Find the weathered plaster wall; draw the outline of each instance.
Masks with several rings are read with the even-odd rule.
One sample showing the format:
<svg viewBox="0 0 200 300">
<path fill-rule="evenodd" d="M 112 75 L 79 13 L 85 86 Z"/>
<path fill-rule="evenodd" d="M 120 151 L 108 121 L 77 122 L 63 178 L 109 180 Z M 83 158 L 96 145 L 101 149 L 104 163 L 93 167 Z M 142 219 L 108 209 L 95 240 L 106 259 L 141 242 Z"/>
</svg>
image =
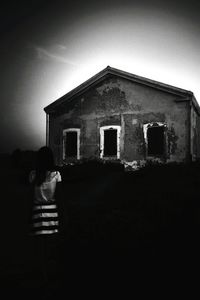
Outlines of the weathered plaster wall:
<svg viewBox="0 0 200 300">
<path fill-rule="evenodd" d="M 55 118 L 50 115 L 49 118 L 49 144 L 52 149 L 54 153 L 55 159 L 55 163 L 59 165 L 60 164 L 62 164 L 62 129 L 59 123 L 56 118 Z"/>
<path fill-rule="evenodd" d="M 191 149 L 192 159 L 195 160 L 200 158 L 200 117 L 193 105 L 191 108 Z"/>
<path fill-rule="evenodd" d="M 162 122 L 167 125 L 166 138 L 166 161 L 181 161 L 186 159 L 189 142 L 189 133 L 188 129 L 189 123 L 189 116 L 188 111 L 189 107 L 187 102 L 176 102 L 178 96 L 133 82 L 112 76 L 106 79 L 80 96 L 62 104 L 56 112 L 50 116 L 50 145 L 58 156 L 60 164 L 62 160 L 62 130 L 66 128 L 81 128 L 81 134 L 80 153 L 81 157 L 88 158 L 95 157 L 99 158 L 100 127 L 107 125 L 121 125 L 121 146 L 120 144 L 121 154 L 120 159 L 127 161 L 141 160 L 145 160 L 145 149 L 143 129 L 143 124 L 153 122 Z"/>
<path fill-rule="evenodd" d="M 196 145 L 196 149 L 197 149 L 196 155 L 196 159 L 200 160 L 200 117 L 198 114 L 196 117 L 196 134 L 195 132 L 196 139 L 196 143 L 195 141 Z"/>
</svg>

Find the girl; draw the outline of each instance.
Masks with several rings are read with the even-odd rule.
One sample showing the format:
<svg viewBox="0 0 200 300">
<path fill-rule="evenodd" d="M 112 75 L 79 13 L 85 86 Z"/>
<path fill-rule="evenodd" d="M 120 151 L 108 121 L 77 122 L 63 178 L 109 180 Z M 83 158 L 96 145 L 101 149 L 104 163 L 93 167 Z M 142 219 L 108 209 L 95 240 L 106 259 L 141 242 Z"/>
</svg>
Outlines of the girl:
<svg viewBox="0 0 200 300">
<path fill-rule="evenodd" d="M 46 283 L 48 280 L 48 273 L 47 268 L 52 255 L 55 254 L 56 244 L 56 238 L 58 234 L 59 230 L 59 221 L 58 208 L 56 196 L 56 191 L 61 180 L 61 176 L 59 171 L 57 171 L 55 167 L 53 153 L 49 147 L 43 147 L 39 149 L 36 158 L 36 168 L 30 172 L 29 179 L 32 186 L 32 191 L 33 201 L 31 223 L 31 230 L 30 234 L 38 241 L 35 243 L 39 244 L 39 256 L 42 261 L 40 262 L 42 269 L 43 277 Z M 54 247 L 54 252 L 52 250 Z"/>
</svg>

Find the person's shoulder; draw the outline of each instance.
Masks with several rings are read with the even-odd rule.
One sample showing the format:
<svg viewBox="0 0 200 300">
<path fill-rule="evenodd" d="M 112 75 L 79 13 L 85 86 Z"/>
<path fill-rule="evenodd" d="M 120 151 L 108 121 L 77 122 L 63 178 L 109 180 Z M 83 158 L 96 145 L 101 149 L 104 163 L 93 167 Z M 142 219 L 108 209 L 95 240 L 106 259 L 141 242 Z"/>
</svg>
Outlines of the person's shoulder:
<svg viewBox="0 0 200 300">
<path fill-rule="evenodd" d="M 54 170 L 49 171 L 47 172 L 53 176 L 57 175 L 59 172 L 59 171 L 55 169 L 56 170 Z"/>
<path fill-rule="evenodd" d="M 61 182 L 62 180 L 61 176 L 60 171 L 56 171 L 57 182 Z"/>
<path fill-rule="evenodd" d="M 57 183 L 58 182 L 62 181 L 60 171 L 56 170 L 52 170 L 54 171 L 51 171 L 51 177 L 56 179 Z"/>
</svg>

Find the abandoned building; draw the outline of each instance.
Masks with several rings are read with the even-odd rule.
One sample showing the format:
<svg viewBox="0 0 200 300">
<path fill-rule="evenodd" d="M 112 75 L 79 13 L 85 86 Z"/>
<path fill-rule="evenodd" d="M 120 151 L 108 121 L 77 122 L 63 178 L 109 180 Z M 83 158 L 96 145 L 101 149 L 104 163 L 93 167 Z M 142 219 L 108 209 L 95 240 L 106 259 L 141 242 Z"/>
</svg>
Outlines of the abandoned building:
<svg viewBox="0 0 200 300">
<path fill-rule="evenodd" d="M 44 108 L 46 115 L 46 127 L 47 143 L 52 149 L 55 155 L 57 164 L 62 165 L 76 162 L 83 159 L 115 160 L 123 163 L 127 166 L 138 166 L 143 165 L 148 161 L 157 161 L 162 163 L 194 161 L 200 158 L 200 108 L 192 92 L 138 76 L 108 66 L 100 72 L 56 101 Z"/>
</svg>

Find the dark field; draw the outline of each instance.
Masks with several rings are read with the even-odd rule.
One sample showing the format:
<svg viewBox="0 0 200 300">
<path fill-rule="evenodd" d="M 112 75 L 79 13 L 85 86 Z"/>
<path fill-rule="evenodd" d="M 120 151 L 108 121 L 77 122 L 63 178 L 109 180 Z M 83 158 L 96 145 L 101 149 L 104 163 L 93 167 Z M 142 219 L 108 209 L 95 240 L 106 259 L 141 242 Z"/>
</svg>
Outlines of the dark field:
<svg viewBox="0 0 200 300">
<path fill-rule="evenodd" d="M 199 225 L 200 207 L 199 203 L 200 187 L 200 163 L 165 165 L 167 166 L 150 166 L 135 172 L 126 172 L 118 165 L 103 166 L 97 163 L 87 164 L 80 166 L 60 169 L 63 180 L 63 203 L 61 203 L 63 215 L 63 231 L 57 247 L 58 259 L 50 267 L 50 279 L 47 289 L 50 293 L 51 299 L 63 288 L 74 295 L 80 291 L 84 292 L 94 287 L 101 290 L 107 287 L 112 288 L 111 279 L 116 284 L 112 287 L 116 292 L 118 288 L 132 287 L 146 278 L 152 278 L 152 274 L 156 269 L 158 275 L 171 271 L 170 278 L 178 272 L 179 276 L 188 267 L 197 267 L 199 260 Z M 38 264 L 39 258 L 32 238 L 28 237 L 28 225 L 31 203 L 29 195 L 29 187 L 26 180 L 29 168 L 17 168 L 3 161 L 1 171 L 1 183 L 3 192 L 1 198 L 1 254 L 0 258 L 1 276 L 1 282 L 7 290 L 17 289 L 24 293 L 31 289 L 33 297 L 35 289 L 42 289 L 42 282 Z"/>
</svg>

